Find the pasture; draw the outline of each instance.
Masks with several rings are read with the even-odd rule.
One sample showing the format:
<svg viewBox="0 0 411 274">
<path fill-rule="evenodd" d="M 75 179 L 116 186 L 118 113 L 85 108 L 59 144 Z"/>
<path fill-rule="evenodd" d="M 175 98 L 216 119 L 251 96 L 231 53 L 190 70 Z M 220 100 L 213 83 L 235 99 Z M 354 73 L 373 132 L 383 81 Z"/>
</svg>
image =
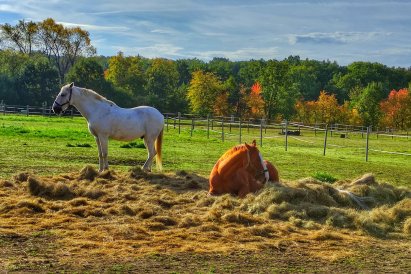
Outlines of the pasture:
<svg viewBox="0 0 411 274">
<path fill-rule="evenodd" d="M 208 174 L 220 155 L 239 141 L 235 130 L 227 131 L 223 143 L 219 132 L 212 131 L 208 140 L 206 130 L 196 127 L 192 133 L 189 126 L 181 128 L 181 133 L 171 125 L 164 133 L 163 154 L 164 173 L 155 172 L 147 174 L 134 166 L 143 164 L 147 155 L 140 139 L 133 143 L 110 141 L 109 146 L 110 171 L 97 175 L 98 157 L 94 139 L 89 132 L 84 118 L 0 116 L 0 269 L 11 272 L 74 272 L 238 273 L 315 272 L 408 272 L 411 268 L 411 156 L 370 151 L 369 161 L 365 163 L 364 140 L 360 135 L 353 135 L 348 138 L 329 137 L 326 156 L 323 156 L 323 134 L 308 131 L 295 138 L 289 137 L 288 152 L 284 148 L 284 136 L 279 135 L 277 130 L 269 130 L 264 134 L 263 145 L 260 149 L 264 157 L 277 166 L 282 184 L 270 184 L 262 191 L 242 199 L 229 196 L 210 197 L 206 195 Z M 371 135 L 370 149 L 411 154 L 411 139 Z M 361 210 L 347 197 L 332 190 L 338 187 L 368 198 L 369 211 Z M 259 130 L 242 131 L 242 140 L 249 142 L 259 138 Z M 319 175 L 337 180 L 334 184 L 322 182 Z"/>
</svg>

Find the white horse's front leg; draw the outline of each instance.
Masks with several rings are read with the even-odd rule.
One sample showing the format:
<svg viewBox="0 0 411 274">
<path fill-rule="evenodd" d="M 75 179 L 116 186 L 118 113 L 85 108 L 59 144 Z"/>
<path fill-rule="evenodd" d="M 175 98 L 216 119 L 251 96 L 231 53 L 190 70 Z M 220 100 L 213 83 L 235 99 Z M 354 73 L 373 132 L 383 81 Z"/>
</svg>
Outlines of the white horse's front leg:
<svg viewBox="0 0 411 274">
<path fill-rule="evenodd" d="M 98 136 L 95 136 L 95 140 L 98 148 L 99 166 L 99 171 L 100 173 L 103 169 L 104 165 L 103 160 L 101 147 L 100 142 Z"/>
<path fill-rule="evenodd" d="M 145 137 L 144 140 L 144 142 L 148 152 L 148 157 L 144 165 L 143 166 L 143 170 L 147 171 L 151 171 L 152 162 L 156 154 L 155 148 L 154 145 L 154 141 L 150 140 L 149 139 Z"/>
<path fill-rule="evenodd" d="M 101 150 L 101 154 L 100 159 L 102 159 L 100 163 L 100 172 L 104 170 L 108 169 L 108 137 L 104 136 L 99 136 L 100 146 Z"/>
</svg>

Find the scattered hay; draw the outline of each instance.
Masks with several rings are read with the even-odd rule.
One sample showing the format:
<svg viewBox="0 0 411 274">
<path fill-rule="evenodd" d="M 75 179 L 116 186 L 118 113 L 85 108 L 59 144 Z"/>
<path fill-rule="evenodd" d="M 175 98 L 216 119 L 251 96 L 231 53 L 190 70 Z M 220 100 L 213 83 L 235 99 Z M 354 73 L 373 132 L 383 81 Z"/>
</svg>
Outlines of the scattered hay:
<svg viewBox="0 0 411 274">
<path fill-rule="evenodd" d="M 66 199 L 64 200 L 72 199 L 75 195 L 70 189 L 68 186 L 60 182 L 54 183 L 49 183 L 41 182 L 37 179 L 31 176 L 28 179 L 28 188 L 31 195 L 43 197 L 51 199 Z"/>
<path fill-rule="evenodd" d="M 408 235 L 411 235 L 411 217 L 410 217 L 404 222 L 403 231 L 404 233 Z"/>
<path fill-rule="evenodd" d="M 363 176 L 359 178 L 354 180 L 351 184 L 352 185 L 363 185 L 372 186 L 377 184 L 375 178 L 373 174 L 369 173 L 368 174 L 364 174 Z"/>
<path fill-rule="evenodd" d="M 184 188 L 187 189 L 200 189 L 201 187 L 200 183 L 195 180 L 190 180 L 190 181 L 185 183 Z"/>
<path fill-rule="evenodd" d="M 177 172 L 176 170 L 176 175 L 180 177 L 184 177 L 188 175 L 188 173 L 186 171 L 182 170 L 178 170 Z"/>
<path fill-rule="evenodd" d="M 152 218 L 152 221 L 155 222 L 161 223 L 166 226 L 173 226 L 177 224 L 178 223 L 176 219 L 172 217 L 166 216 L 156 216 Z"/>
<path fill-rule="evenodd" d="M 87 165 L 80 171 L 80 174 L 79 179 L 82 180 L 87 180 L 92 181 L 97 177 L 98 173 L 93 166 Z"/>
<path fill-rule="evenodd" d="M 21 173 L 20 173 L 13 176 L 15 182 L 26 182 L 28 178 L 30 175 L 29 173 L 25 172 Z"/>
<path fill-rule="evenodd" d="M 263 222 L 258 218 L 257 218 L 253 215 L 245 213 L 239 212 L 231 212 L 222 216 L 222 220 L 226 222 L 233 223 L 241 224 L 247 226 L 249 226 Z"/>
<path fill-rule="evenodd" d="M 120 212 L 123 214 L 130 216 L 135 216 L 136 214 L 135 210 L 130 207 L 131 206 L 126 205 L 122 205 L 120 208 Z"/>
<path fill-rule="evenodd" d="M 72 206 L 76 207 L 89 205 L 89 201 L 88 203 L 87 199 L 83 198 L 76 198 L 72 200 L 68 203 Z"/>
<path fill-rule="evenodd" d="M 272 238 L 275 236 L 276 230 L 274 226 L 270 224 L 265 224 L 261 225 L 256 225 L 249 228 L 249 231 L 251 235 L 263 237 L 268 238 Z"/>
<path fill-rule="evenodd" d="M 147 178 L 147 173 L 140 167 L 134 167 L 129 170 L 129 176 L 132 178 L 136 179 Z"/>
<path fill-rule="evenodd" d="M 98 173 L 98 178 L 100 178 L 110 180 L 114 180 L 116 179 L 116 175 L 114 171 L 110 170 L 104 170 L 104 171 L 99 174 Z"/>
<path fill-rule="evenodd" d="M 0 181 L 0 187 L 9 188 L 13 188 L 14 186 L 14 184 L 12 182 L 8 181 Z"/>
<path fill-rule="evenodd" d="M 16 208 L 18 209 L 22 209 L 24 210 L 18 212 L 22 213 L 44 213 L 45 211 L 41 205 L 38 202 L 34 201 L 23 200 L 18 203 L 17 202 Z M 28 212 L 23 209 L 27 209 L 30 211 Z"/>
<path fill-rule="evenodd" d="M 221 210 L 225 209 L 232 210 L 240 205 L 240 202 L 238 198 L 236 197 L 234 197 L 229 194 L 224 194 L 226 195 L 219 196 L 216 198 L 212 206 L 212 208 Z"/>
<path fill-rule="evenodd" d="M 318 231 L 314 232 L 310 235 L 310 238 L 317 241 L 332 240 L 334 240 L 338 241 L 343 240 L 343 237 L 339 234 L 330 230 L 326 228 Z"/>
<path fill-rule="evenodd" d="M 91 199 L 96 200 L 100 198 L 105 195 L 106 195 L 106 192 L 102 190 L 98 189 L 91 188 L 85 189 L 81 188 L 77 190 L 76 191 L 77 195 L 80 196 L 86 197 Z"/>
<path fill-rule="evenodd" d="M 191 214 L 184 216 L 181 220 L 178 225 L 178 227 L 184 228 L 195 227 L 201 225 L 201 220 L 198 216 Z"/>
</svg>

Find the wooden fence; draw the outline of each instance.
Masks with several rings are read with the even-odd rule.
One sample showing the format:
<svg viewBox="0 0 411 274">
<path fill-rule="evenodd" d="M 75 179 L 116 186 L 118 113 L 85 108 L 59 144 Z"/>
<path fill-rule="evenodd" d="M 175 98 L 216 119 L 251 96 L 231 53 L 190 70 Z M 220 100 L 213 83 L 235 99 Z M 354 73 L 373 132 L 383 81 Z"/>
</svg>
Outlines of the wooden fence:
<svg viewBox="0 0 411 274">
<path fill-rule="evenodd" d="M 195 129 L 201 129 L 207 131 L 207 138 L 210 138 L 210 133 L 219 134 L 223 143 L 228 136 L 236 136 L 239 143 L 242 143 L 243 134 L 252 131 L 258 131 L 258 136 L 255 138 L 259 140 L 259 145 L 263 147 L 265 138 L 272 138 L 272 136 L 267 136 L 267 130 L 277 130 L 279 134 L 275 137 L 284 137 L 284 147 L 287 152 L 289 144 L 289 137 L 300 136 L 302 130 L 312 131 L 316 137 L 319 134 L 324 134 L 323 147 L 323 155 L 326 156 L 328 138 L 335 136 L 342 138 L 348 138 L 352 135 L 361 135 L 365 140 L 365 160 L 368 161 L 369 155 L 369 151 L 392 154 L 411 156 L 411 153 L 403 152 L 393 152 L 369 148 L 369 138 L 371 134 L 375 134 L 377 139 L 381 136 L 396 138 L 409 138 L 408 130 L 403 134 L 394 134 L 395 131 L 391 128 L 387 128 L 383 130 L 377 128 L 373 130 L 372 127 L 337 124 L 333 124 L 317 123 L 312 125 L 308 125 L 298 122 L 294 122 L 285 120 L 281 122 L 276 122 L 272 120 L 262 119 L 243 118 L 232 116 L 227 117 L 217 116 L 211 116 L 203 117 L 191 114 L 173 113 L 164 113 L 165 121 L 165 130 L 168 131 L 170 127 L 177 129 L 180 134 L 183 127 L 185 128 L 189 127 L 191 136 L 193 136 Z M 4 115 L 8 114 L 53 116 L 54 114 L 50 106 L 44 105 L 40 107 L 32 106 L 24 106 L 0 104 L 0 112 Z M 62 115 L 70 117 L 82 116 L 75 108 L 71 107 Z M 237 133 L 233 133 L 234 129 Z"/>
</svg>

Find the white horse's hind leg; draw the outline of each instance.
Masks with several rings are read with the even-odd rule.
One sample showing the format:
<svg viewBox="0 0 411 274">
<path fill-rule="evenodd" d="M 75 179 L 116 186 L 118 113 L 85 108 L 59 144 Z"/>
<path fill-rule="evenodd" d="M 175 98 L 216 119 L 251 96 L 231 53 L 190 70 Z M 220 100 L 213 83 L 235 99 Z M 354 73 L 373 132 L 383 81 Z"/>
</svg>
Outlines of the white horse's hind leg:
<svg viewBox="0 0 411 274">
<path fill-rule="evenodd" d="M 104 165 L 102 151 L 99 139 L 96 135 L 95 137 L 95 140 L 98 148 L 99 164 L 99 172 L 103 171 Z"/>
<path fill-rule="evenodd" d="M 155 148 L 154 145 L 154 139 L 152 138 L 150 139 L 145 136 L 144 139 L 144 143 L 147 149 L 148 153 L 148 157 L 144 165 L 143 166 L 143 170 L 147 171 L 151 171 L 152 162 L 156 154 Z"/>
<path fill-rule="evenodd" d="M 100 171 L 108 169 L 108 137 L 104 136 L 105 137 L 100 136 L 99 138 L 101 149 L 101 155 L 103 166 L 103 167 Z"/>
</svg>

